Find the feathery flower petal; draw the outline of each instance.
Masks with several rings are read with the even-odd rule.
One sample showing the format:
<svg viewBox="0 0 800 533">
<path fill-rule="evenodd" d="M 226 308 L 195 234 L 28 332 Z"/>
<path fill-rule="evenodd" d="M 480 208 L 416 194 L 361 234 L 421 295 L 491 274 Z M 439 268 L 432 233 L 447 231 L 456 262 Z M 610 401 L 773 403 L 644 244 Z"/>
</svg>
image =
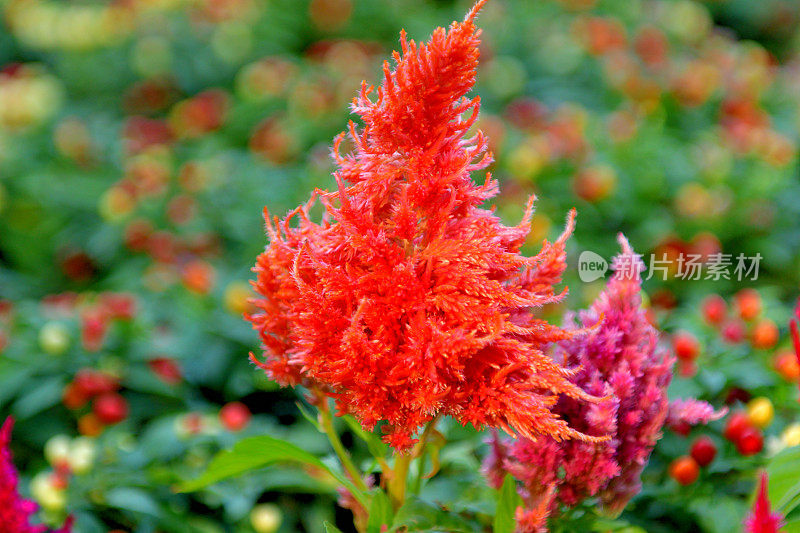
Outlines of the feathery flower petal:
<svg viewBox="0 0 800 533">
<path fill-rule="evenodd" d="M 587 497 L 597 496 L 607 511 L 618 513 L 641 488 L 640 475 L 661 432 L 668 413 L 667 387 L 672 377 L 673 357 L 657 347 L 658 333 L 647 319 L 640 292 L 641 275 L 644 265 L 621 234 L 619 240 L 622 250 L 613 262 L 615 273 L 591 307 L 575 316 L 567 314 L 570 331 L 586 330 L 584 336 L 575 336 L 559 341 L 556 354 L 566 367 L 576 369 L 571 381 L 588 393 L 607 398 L 595 403 L 578 402 L 563 396 L 553 409 L 574 429 L 590 435 L 610 435 L 611 439 L 604 443 L 576 441 L 559 442 L 547 437 L 534 440 L 503 441 L 496 437 L 484 468 L 490 483 L 496 484 L 507 472 L 523 483 L 522 495 L 527 508 L 535 508 L 545 488 L 555 486 L 555 496 L 552 511 L 560 504 L 574 506 Z M 721 416 L 710 405 L 693 400 L 677 404 L 675 416 L 683 416 L 695 423 Z M 564 475 L 557 474 L 562 466 Z"/>
<path fill-rule="evenodd" d="M 19 477 L 12 461 L 12 455 L 10 449 L 11 433 L 13 426 L 13 419 L 9 416 L 0 429 L 0 527 L 0 531 L 8 533 L 42 533 L 48 530 L 43 525 L 34 525 L 30 524 L 31 516 L 39 509 L 34 501 L 23 499 L 18 492 Z M 61 529 L 52 533 L 70 533 L 72 521 L 70 517 Z"/>
<path fill-rule="evenodd" d="M 800 331 L 799 327 L 800 319 L 800 297 L 796 304 L 794 316 L 790 321 L 790 330 L 794 348 L 798 364 L 800 364 Z"/>
<path fill-rule="evenodd" d="M 544 352 L 548 344 L 574 334 L 532 317 L 530 309 L 563 299 L 554 289 L 564 269 L 565 242 L 573 230 L 574 212 L 570 214 L 564 234 L 531 259 L 519 254 L 528 233 L 533 206 L 530 200 L 524 220 L 516 227 L 505 227 L 494 213 L 479 206 L 498 193 L 498 184 L 488 173 L 482 186 L 474 184 L 469 173 L 485 168 L 493 160 L 482 132 L 465 139 L 477 118 L 480 100 L 466 96 L 475 82 L 480 32 L 474 20 L 485 0 L 481 0 L 462 22 L 436 29 L 427 43 L 418 44 L 401 33 L 402 54 L 394 53 L 395 67 L 384 62 L 382 86 L 376 90 L 364 83 L 351 108 L 364 122 L 360 130 L 351 122 L 347 133 L 355 144 L 353 154 L 338 154 L 344 132 L 334 143 L 336 191 L 317 191 L 308 204 L 295 209 L 283 220 L 266 216 L 269 244 L 255 265 L 258 312 L 248 317 L 264 342 L 265 360 L 251 359 L 282 385 L 306 384 L 335 398 L 339 412 L 353 413 L 367 430 L 386 420 L 384 440 L 399 450 L 410 447 L 416 430 L 439 414 L 451 415 L 464 424 L 498 427 L 531 438 L 547 434 L 556 439 L 589 438 L 572 429 L 551 410 L 561 394 L 578 399 L 594 399 L 568 380 L 569 373 Z M 321 223 L 311 221 L 308 210 L 317 197 L 326 212 Z"/>
<path fill-rule="evenodd" d="M 779 512 L 772 513 L 767 491 L 768 483 L 768 476 L 766 472 L 762 472 L 760 477 L 759 486 L 759 491 L 751 512 L 745 519 L 744 525 L 746 533 L 778 533 L 784 524 L 783 517 Z"/>
<path fill-rule="evenodd" d="M 666 421 L 666 425 L 672 428 L 678 427 L 682 427 L 686 425 L 693 426 L 701 424 L 706 424 L 712 421 L 718 420 L 727 414 L 728 408 L 723 408 L 717 411 L 711 405 L 706 402 L 693 399 L 676 399 L 670 403 Z"/>
</svg>

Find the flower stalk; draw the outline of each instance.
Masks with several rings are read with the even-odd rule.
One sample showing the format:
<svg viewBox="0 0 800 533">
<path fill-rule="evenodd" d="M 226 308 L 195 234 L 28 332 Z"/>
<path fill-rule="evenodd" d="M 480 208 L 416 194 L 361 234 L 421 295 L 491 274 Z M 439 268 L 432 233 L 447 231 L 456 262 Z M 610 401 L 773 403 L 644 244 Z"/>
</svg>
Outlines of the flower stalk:
<svg viewBox="0 0 800 533">
<path fill-rule="evenodd" d="M 319 402 L 319 414 L 318 419 L 321 430 L 327 437 L 331 445 L 345 470 L 357 488 L 365 493 L 369 491 L 364 481 L 361 473 L 352 460 L 349 454 L 342 443 L 333 425 L 333 417 L 326 399 Z"/>
</svg>

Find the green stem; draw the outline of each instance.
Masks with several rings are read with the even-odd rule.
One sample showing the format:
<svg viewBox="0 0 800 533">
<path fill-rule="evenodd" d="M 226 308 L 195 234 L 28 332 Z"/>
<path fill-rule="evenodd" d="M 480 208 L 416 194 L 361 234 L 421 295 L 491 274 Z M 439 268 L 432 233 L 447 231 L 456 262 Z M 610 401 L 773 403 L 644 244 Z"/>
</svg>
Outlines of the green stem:
<svg viewBox="0 0 800 533">
<path fill-rule="evenodd" d="M 412 487 L 413 493 L 418 493 L 421 485 L 421 480 L 424 475 L 424 457 L 425 447 L 429 437 L 435 426 L 438 421 L 438 416 L 427 424 L 419 440 L 411 452 L 407 454 L 395 454 L 395 459 L 394 466 L 389 477 L 386 488 L 395 510 L 402 506 L 405 500 L 408 474 L 411 463 L 415 458 L 420 458 L 417 476 Z"/>
<path fill-rule="evenodd" d="M 427 456 L 423 447 L 422 452 L 417 462 L 417 472 L 415 477 L 413 483 L 411 490 L 413 495 L 418 495 L 421 489 L 422 481 L 425 475 L 425 471 L 426 461 Z"/>
<path fill-rule="evenodd" d="M 427 443 L 430 435 L 435 428 L 438 421 L 438 416 L 427 424 L 414 450 L 414 457 L 418 458 L 418 468 L 412 489 L 413 494 L 418 494 L 421 488 L 422 480 L 425 474 L 426 454 Z"/>
<path fill-rule="evenodd" d="M 401 507 L 405 500 L 405 494 L 409 467 L 413 457 L 411 452 L 406 454 L 395 454 L 395 460 L 390 479 L 387 484 L 387 491 L 395 511 Z"/>
<path fill-rule="evenodd" d="M 370 492 L 367 487 L 359 470 L 353 462 L 349 454 L 342 443 L 333 425 L 333 417 L 329 408 L 327 400 L 322 400 L 319 405 L 319 419 L 320 425 L 344 468 L 351 478 L 356 487 L 364 493 Z"/>
</svg>

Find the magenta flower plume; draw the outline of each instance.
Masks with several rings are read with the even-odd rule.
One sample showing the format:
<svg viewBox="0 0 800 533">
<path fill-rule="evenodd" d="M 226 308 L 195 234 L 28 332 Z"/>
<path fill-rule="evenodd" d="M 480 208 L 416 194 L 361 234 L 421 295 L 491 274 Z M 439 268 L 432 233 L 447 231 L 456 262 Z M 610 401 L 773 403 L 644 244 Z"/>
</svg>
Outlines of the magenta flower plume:
<svg viewBox="0 0 800 533">
<path fill-rule="evenodd" d="M 585 404 L 563 396 L 554 410 L 576 430 L 591 435 L 611 435 L 610 441 L 603 443 L 576 441 L 558 442 L 552 439 L 503 441 L 496 436 L 484 469 L 494 486 L 506 471 L 522 482 L 522 495 L 527 507 L 535 508 L 551 488 L 555 488 L 554 505 L 574 506 L 587 497 L 596 496 L 610 513 L 618 513 L 641 488 L 640 475 L 654 446 L 659 438 L 669 410 L 666 390 L 671 380 L 674 357 L 657 347 L 658 333 L 647 319 L 640 293 L 642 262 L 621 234 L 619 240 L 622 250 L 613 263 L 615 272 L 604 290 L 588 310 L 567 318 L 569 331 L 588 330 L 586 334 L 559 341 L 555 354 L 566 367 L 577 369 L 571 381 L 594 396 L 607 396 L 606 400 Z M 712 407 L 702 402 L 692 401 L 683 406 L 695 423 L 716 416 Z M 559 475 L 559 466 L 563 466 L 563 475 Z"/>
<path fill-rule="evenodd" d="M 266 217 L 270 243 L 256 261 L 257 312 L 248 317 L 264 342 L 264 361 L 252 359 L 282 385 L 304 384 L 335 399 L 339 412 L 353 414 L 368 431 L 384 419 L 385 440 L 397 449 L 408 449 L 418 428 L 440 415 L 451 415 L 464 424 L 497 427 L 529 437 L 597 439 L 576 432 L 550 410 L 560 395 L 595 400 L 569 381 L 569 373 L 544 352 L 550 344 L 571 334 L 533 316 L 529 309 L 563 299 L 555 290 L 564 268 L 565 242 L 573 228 L 574 213 L 570 215 L 565 233 L 554 243 L 545 242 L 540 255 L 529 258 L 519 254 L 529 232 L 532 201 L 520 226 L 506 227 L 492 211 L 479 207 L 498 192 L 498 183 L 488 174 L 479 186 L 469 176 L 492 162 L 483 133 L 467 137 L 478 115 L 479 99 L 466 97 L 475 82 L 480 31 L 475 27 L 475 15 L 486 0 L 480 0 L 463 21 L 434 31 L 429 43 L 418 44 L 401 34 L 402 55 L 396 52 L 394 69 L 385 62 L 383 84 L 376 92 L 365 84 L 351 107 L 365 125 L 359 130 L 352 122 L 348 132 L 355 150 L 343 156 L 337 152 L 344 133 L 334 145 L 338 191 L 316 191 L 327 213 L 319 224 L 310 219 L 307 206 L 296 209 L 283 221 Z"/>
<path fill-rule="evenodd" d="M 9 416 L 0 429 L 0 533 L 42 533 L 48 530 L 43 525 L 32 525 L 30 521 L 33 514 L 37 511 L 38 507 L 35 502 L 23 499 L 19 494 L 18 489 L 19 478 L 12 461 L 12 455 L 10 450 L 11 434 L 13 426 L 13 419 Z M 71 529 L 71 518 L 63 528 L 54 533 L 68 533 Z"/>
<path fill-rule="evenodd" d="M 795 309 L 794 313 L 794 317 L 790 321 L 790 330 L 794 348 L 796 357 L 799 365 L 800 363 L 800 331 L 799 327 L 800 319 L 800 299 L 798 299 Z"/>
<path fill-rule="evenodd" d="M 706 402 L 693 399 L 677 399 L 670 402 L 666 423 L 671 428 L 681 428 L 687 426 L 693 426 L 707 423 L 722 418 L 728 412 L 727 408 L 716 410 Z"/>
<path fill-rule="evenodd" d="M 784 524 L 782 515 L 776 512 L 772 513 L 768 495 L 768 476 L 766 472 L 762 472 L 760 477 L 759 490 L 751 512 L 745 519 L 745 533 L 778 533 Z"/>
</svg>

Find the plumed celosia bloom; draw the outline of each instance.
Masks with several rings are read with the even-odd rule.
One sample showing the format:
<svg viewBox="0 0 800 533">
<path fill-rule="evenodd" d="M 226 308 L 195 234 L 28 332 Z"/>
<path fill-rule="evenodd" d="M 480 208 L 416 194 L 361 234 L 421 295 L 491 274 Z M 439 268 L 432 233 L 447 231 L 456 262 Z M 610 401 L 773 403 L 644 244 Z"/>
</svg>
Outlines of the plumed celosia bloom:
<svg viewBox="0 0 800 533">
<path fill-rule="evenodd" d="M 798 299 L 795 309 L 794 313 L 794 317 L 790 321 L 790 330 L 794 348 L 798 364 L 800 364 L 800 299 Z"/>
<path fill-rule="evenodd" d="M 395 69 L 384 63 L 384 81 L 375 98 L 366 83 L 351 106 L 364 125 L 360 132 L 352 122 L 349 131 L 355 151 L 343 157 L 337 152 L 344 133 L 335 142 L 337 192 L 317 191 L 326 213 L 321 224 L 309 219 L 309 205 L 298 208 L 281 221 L 266 216 L 270 243 L 255 265 L 258 312 L 248 318 L 259 332 L 265 348 L 265 361 L 257 363 L 283 385 L 305 384 L 333 396 L 340 411 L 354 414 L 368 430 L 385 419 L 386 442 L 401 450 L 411 445 L 416 430 L 439 414 L 452 415 L 465 424 L 500 427 L 530 437 L 549 434 L 554 438 L 583 437 L 550 411 L 560 395 L 590 399 L 566 378 L 570 375 L 543 352 L 548 344 L 569 337 L 570 333 L 531 316 L 530 309 L 562 299 L 554 290 L 565 266 L 564 244 L 573 227 L 573 213 L 563 235 L 532 258 L 523 257 L 519 250 L 528 235 L 532 202 L 520 226 L 505 227 L 494 212 L 478 207 L 498 192 L 497 182 L 488 174 L 482 186 L 474 184 L 469 173 L 485 168 L 492 160 L 482 133 L 465 138 L 477 118 L 480 99 L 464 97 L 474 84 L 480 38 L 474 20 L 482 1 L 459 23 L 435 31 L 427 44 L 418 45 L 401 34 L 402 55 L 394 53 Z"/>
<path fill-rule="evenodd" d="M 560 442 L 547 438 L 504 441 L 496 436 L 485 467 L 489 482 L 496 486 L 507 471 L 521 482 L 521 491 L 526 507 L 535 508 L 555 490 L 553 505 L 573 506 L 589 496 L 597 496 L 605 508 L 612 513 L 620 511 L 641 488 L 640 475 L 660 434 L 669 410 L 666 390 L 671 380 L 674 357 L 657 347 L 658 332 L 647 320 L 640 293 L 642 262 L 620 234 L 622 253 L 615 258 L 613 276 L 589 310 L 580 313 L 578 323 L 572 315 L 567 315 L 568 327 L 588 329 L 588 334 L 561 341 L 555 350 L 566 366 L 578 369 L 573 379 L 574 383 L 593 395 L 609 397 L 601 402 L 583 403 L 564 396 L 554 410 L 575 429 L 590 435 L 611 435 L 611 440 L 603 444 L 575 440 Z M 687 414 L 698 420 L 717 416 L 707 404 L 694 401 L 685 403 Z"/>
<path fill-rule="evenodd" d="M 18 474 L 13 464 L 10 448 L 10 443 L 13 421 L 9 416 L 0 429 L 0 533 L 42 533 L 48 530 L 43 525 L 31 525 L 31 516 L 38 510 L 36 503 L 22 498 L 18 491 Z M 69 533 L 71 526 L 71 519 L 63 528 L 53 533 Z"/>
<path fill-rule="evenodd" d="M 761 473 L 759 487 L 759 491 L 751 511 L 747 516 L 744 523 L 746 533 L 778 533 L 783 526 L 784 522 L 782 515 L 776 512 L 772 512 L 770 503 L 768 497 L 768 476 L 766 472 Z"/>
<path fill-rule="evenodd" d="M 708 423 L 721 418 L 728 412 L 727 408 L 716 410 L 706 402 L 693 399 L 676 399 L 670 403 L 666 421 L 667 426 L 680 432 L 685 428 Z"/>
</svg>

